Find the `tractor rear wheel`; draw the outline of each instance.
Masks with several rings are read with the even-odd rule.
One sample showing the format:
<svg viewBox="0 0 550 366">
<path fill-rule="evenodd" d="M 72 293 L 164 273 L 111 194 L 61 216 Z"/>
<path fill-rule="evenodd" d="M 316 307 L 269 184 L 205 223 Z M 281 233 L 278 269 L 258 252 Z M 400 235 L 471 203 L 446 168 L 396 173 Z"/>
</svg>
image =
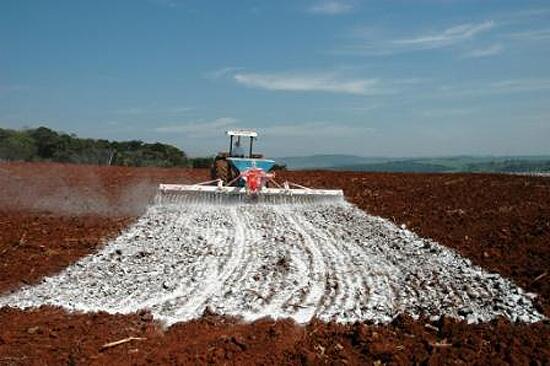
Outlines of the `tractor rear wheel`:
<svg viewBox="0 0 550 366">
<path fill-rule="evenodd" d="M 232 177 L 232 172 L 230 164 L 226 159 L 216 159 L 213 165 L 211 173 L 212 179 L 220 179 L 225 183 L 227 183 L 231 181 Z"/>
</svg>

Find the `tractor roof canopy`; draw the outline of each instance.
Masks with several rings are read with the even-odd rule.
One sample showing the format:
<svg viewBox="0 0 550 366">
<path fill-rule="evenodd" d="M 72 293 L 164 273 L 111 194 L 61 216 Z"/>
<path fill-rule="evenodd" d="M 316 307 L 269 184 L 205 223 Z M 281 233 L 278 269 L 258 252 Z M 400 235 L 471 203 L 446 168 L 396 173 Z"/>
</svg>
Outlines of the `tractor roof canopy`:
<svg viewBox="0 0 550 366">
<path fill-rule="evenodd" d="M 230 136 L 238 136 L 251 137 L 256 138 L 258 135 L 256 131 L 250 130 L 246 130 L 236 129 L 234 130 L 229 130 L 225 133 Z"/>
</svg>

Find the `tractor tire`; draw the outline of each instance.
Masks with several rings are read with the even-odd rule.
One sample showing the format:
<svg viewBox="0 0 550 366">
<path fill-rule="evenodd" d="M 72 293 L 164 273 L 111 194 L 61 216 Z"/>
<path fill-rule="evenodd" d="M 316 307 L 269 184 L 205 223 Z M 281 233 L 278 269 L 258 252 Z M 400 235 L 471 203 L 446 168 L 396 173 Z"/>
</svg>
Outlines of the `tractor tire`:
<svg viewBox="0 0 550 366">
<path fill-rule="evenodd" d="M 225 184 L 231 181 L 232 177 L 232 170 L 228 161 L 224 159 L 218 159 L 217 161 L 216 159 L 212 168 L 212 179 L 221 179 L 224 183 Z"/>
</svg>

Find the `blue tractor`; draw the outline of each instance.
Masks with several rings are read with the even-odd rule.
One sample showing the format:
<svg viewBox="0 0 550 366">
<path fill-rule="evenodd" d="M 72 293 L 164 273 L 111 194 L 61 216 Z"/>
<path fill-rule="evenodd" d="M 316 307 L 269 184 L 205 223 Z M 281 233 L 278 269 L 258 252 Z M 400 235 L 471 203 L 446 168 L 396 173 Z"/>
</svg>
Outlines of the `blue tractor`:
<svg viewBox="0 0 550 366">
<path fill-rule="evenodd" d="M 229 152 L 219 152 L 211 167 L 211 181 L 192 184 L 159 184 L 159 193 L 156 198 L 158 203 L 183 204 L 242 203 L 290 204 L 301 203 L 336 202 L 343 202 L 343 191 L 339 189 L 313 189 L 286 181 L 279 185 L 274 179 L 275 175 L 272 171 L 275 164 L 274 160 L 264 159 L 262 155 L 253 153 L 253 144 L 258 135 L 256 131 L 246 130 L 231 130 L 226 132 L 229 137 Z M 245 140 L 249 141 L 248 149 L 243 147 Z"/>
<path fill-rule="evenodd" d="M 275 164 L 275 160 L 264 159 L 262 154 L 253 154 L 254 141 L 258 136 L 257 131 L 247 130 L 230 130 L 225 133 L 229 136 L 229 148 L 228 152 L 221 152 L 216 156 L 211 168 L 211 176 L 212 180 L 221 180 L 226 185 L 241 186 L 245 185 L 243 179 L 237 179 L 243 173 L 252 169 L 260 169 L 267 174 L 272 169 Z M 249 143 L 247 147 L 244 146 L 247 139 Z"/>
</svg>

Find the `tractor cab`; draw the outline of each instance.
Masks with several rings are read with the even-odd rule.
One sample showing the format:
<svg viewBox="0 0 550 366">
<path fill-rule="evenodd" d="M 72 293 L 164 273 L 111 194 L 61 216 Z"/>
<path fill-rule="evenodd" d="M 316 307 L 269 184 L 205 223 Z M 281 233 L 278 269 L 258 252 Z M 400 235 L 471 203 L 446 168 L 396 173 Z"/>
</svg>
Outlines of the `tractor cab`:
<svg viewBox="0 0 550 366">
<path fill-rule="evenodd" d="M 262 158 L 262 156 L 260 155 L 253 156 L 253 144 L 258 135 L 256 131 L 248 130 L 230 130 L 225 133 L 229 136 L 229 150 L 228 157 L 245 158 Z M 244 146 L 245 144 L 244 139 L 249 141 L 248 147 Z"/>
<path fill-rule="evenodd" d="M 221 179 L 225 184 L 230 183 L 242 174 L 251 169 L 260 169 L 267 174 L 270 171 L 275 163 L 275 161 L 263 158 L 262 154 L 254 154 L 253 150 L 254 142 L 258 137 L 258 132 L 251 130 L 236 129 L 225 132 L 229 137 L 229 148 L 228 152 L 220 152 L 215 158 L 211 171 L 212 179 Z M 238 186 L 243 183 L 240 179 L 235 182 Z"/>
</svg>

